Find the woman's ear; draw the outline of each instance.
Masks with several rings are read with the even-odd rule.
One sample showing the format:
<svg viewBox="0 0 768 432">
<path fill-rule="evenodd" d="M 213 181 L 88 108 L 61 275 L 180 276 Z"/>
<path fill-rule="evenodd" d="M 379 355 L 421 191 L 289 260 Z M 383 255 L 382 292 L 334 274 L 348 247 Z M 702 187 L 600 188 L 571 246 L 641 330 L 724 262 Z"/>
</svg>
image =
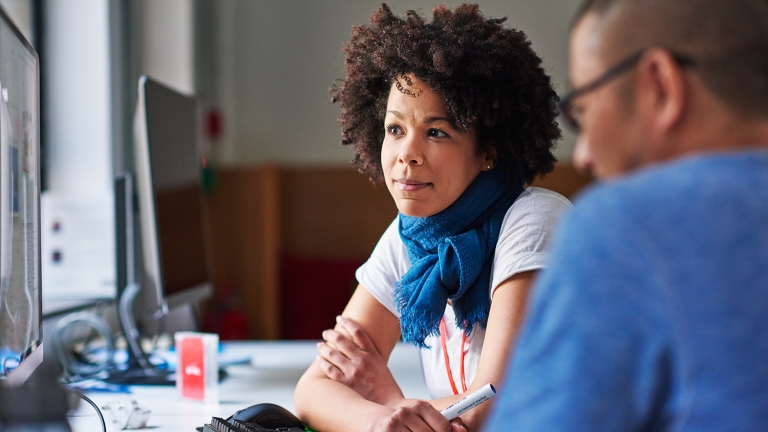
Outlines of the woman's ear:
<svg viewBox="0 0 768 432">
<path fill-rule="evenodd" d="M 488 171 L 492 169 L 496 166 L 497 162 L 497 151 L 495 146 L 489 144 L 483 151 L 483 170 Z"/>
</svg>

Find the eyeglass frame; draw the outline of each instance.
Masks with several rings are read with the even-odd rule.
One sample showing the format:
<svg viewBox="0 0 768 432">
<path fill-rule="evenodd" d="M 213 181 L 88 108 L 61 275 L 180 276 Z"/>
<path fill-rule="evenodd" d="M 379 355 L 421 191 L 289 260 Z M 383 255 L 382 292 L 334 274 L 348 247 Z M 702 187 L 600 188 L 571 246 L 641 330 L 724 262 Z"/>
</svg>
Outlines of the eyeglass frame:
<svg viewBox="0 0 768 432">
<path fill-rule="evenodd" d="M 600 76 L 579 88 L 571 91 L 564 96 L 558 103 L 559 112 L 572 130 L 576 132 L 580 131 L 580 124 L 572 112 L 572 104 L 575 99 L 593 91 L 599 88 L 627 72 L 636 66 L 647 50 L 648 49 L 642 49 L 625 58 L 609 68 Z M 682 67 L 692 66 L 696 64 L 695 60 L 689 56 L 673 52 L 670 53 L 674 60 Z"/>
</svg>

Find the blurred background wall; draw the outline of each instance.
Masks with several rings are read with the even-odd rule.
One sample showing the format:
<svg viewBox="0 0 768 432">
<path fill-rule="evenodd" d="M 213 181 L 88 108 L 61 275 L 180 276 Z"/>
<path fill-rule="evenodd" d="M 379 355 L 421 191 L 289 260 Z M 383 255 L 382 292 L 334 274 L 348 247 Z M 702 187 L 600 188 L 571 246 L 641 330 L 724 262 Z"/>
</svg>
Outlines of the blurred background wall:
<svg viewBox="0 0 768 432">
<path fill-rule="evenodd" d="M 308 1 L 304 0 L 254 1 L 221 0 L 208 3 L 200 2 L 195 12 L 210 19 L 210 67 L 201 78 L 212 81 L 211 102 L 220 107 L 224 122 L 224 133 L 213 153 L 216 161 L 224 165 L 244 165 L 268 161 L 284 163 L 343 164 L 351 158 L 351 151 L 339 146 L 339 128 L 336 122 L 337 109 L 328 103 L 328 90 L 334 80 L 342 76 L 344 61 L 340 46 L 349 38 L 352 25 L 365 23 L 382 2 L 375 0 L 359 1 L 337 0 Z M 528 33 L 535 50 L 539 53 L 559 92 L 566 90 L 567 58 L 567 35 L 570 18 L 578 4 L 578 0 L 490 0 L 479 3 L 487 17 L 508 17 L 507 25 Z M 425 16 L 431 16 L 433 2 L 421 0 L 403 1 L 388 2 L 396 13 L 402 14 L 410 8 Z M 567 135 L 558 148 L 558 158 L 569 160 L 574 137 Z M 150 50 L 168 50 L 163 57 L 173 55 L 175 48 L 158 43 L 144 46 Z M 168 80 L 181 81 L 181 75 L 168 68 Z M 156 69 L 157 74 L 166 74 L 165 70 Z M 446 2 L 453 7 L 461 2 Z M 177 0 L 178 4 L 191 3 Z"/>
<path fill-rule="evenodd" d="M 133 168 L 132 129 L 138 77 L 145 74 L 199 100 L 200 110 L 199 148 L 208 161 L 211 270 L 218 295 L 208 307 L 211 312 L 237 304 L 247 319 L 247 338 L 316 338 L 341 310 L 354 287 L 353 269 L 363 262 L 396 211 L 385 188 L 376 188 L 348 165 L 354 152 L 339 145 L 338 109 L 329 103 L 329 88 L 343 73 L 344 58 L 341 49 L 355 24 L 364 24 L 381 3 L 375 0 L 0 0 L 0 5 L 19 23 L 41 55 L 42 72 L 44 209 L 64 202 L 90 218 L 91 236 L 83 235 L 75 252 L 86 257 L 76 274 L 94 273 L 62 288 L 66 296 L 75 290 L 109 296 L 114 290 L 114 252 L 111 191 L 113 174 Z M 526 32 L 559 93 L 567 90 L 567 39 L 570 20 L 580 0 L 485 0 L 479 6 L 487 17 L 508 17 L 506 25 Z M 540 183 L 569 195 L 588 182 L 568 166 L 574 138 L 565 131 L 556 153 L 563 165 Z M 388 2 L 397 15 L 411 8 L 429 18 L 434 2 L 422 0 Z M 57 239 L 43 229 L 44 278 L 62 269 L 46 264 L 46 247 L 56 247 Z M 303 316 L 304 325 L 297 326 L 297 316 Z"/>
</svg>

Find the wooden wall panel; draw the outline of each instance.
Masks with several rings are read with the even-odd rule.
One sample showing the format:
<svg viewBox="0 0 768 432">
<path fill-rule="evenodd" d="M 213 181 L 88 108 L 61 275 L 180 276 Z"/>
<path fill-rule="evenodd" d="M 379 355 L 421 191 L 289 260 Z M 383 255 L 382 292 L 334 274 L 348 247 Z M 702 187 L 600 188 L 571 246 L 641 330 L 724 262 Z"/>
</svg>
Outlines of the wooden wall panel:
<svg viewBox="0 0 768 432">
<path fill-rule="evenodd" d="M 274 339 L 279 338 L 280 306 L 278 281 L 279 275 L 279 204 L 278 169 L 273 166 L 218 171 L 216 175 L 214 188 L 207 198 L 211 229 L 211 242 L 214 284 L 217 290 L 226 284 L 233 284 L 239 292 L 242 310 L 246 313 L 249 323 L 250 337 L 254 339 Z"/>
<path fill-rule="evenodd" d="M 342 312 L 357 285 L 355 270 L 366 261 L 384 231 L 396 216 L 398 210 L 384 185 L 375 186 L 364 176 L 351 167 L 286 167 L 280 170 L 281 260 L 281 310 L 284 315 L 281 324 L 281 337 L 291 339 L 318 339 L 323 330 L 335 326 L 335 316 Z"/>
<path fill-rule="evenodd" d="M 206 282 L 210 271 L 205 261 L 210 258 L 204 253 L 207 249 L 206 240 L 207 233 L 199 233 L 205 222 L 204 214 L 201 210 L 202 192 L 199 183 L 167 190 L 157 191 L 155 197 L 158 230 L 159 234 L 164 294 L 167 296 L 186 288 Z"/>
<path fill-rule="evenodd" d="M 397 209 L 384 184 L 373 185 L 366 176 L 359 173 L 352 167 L 288 167 L 280 170 L 281 246 L 283 251 L 299 256 L 336 259 L 367 258 L 381 235 L 397 214 Z"/>
<path fill-rule="evenodd" d="M 268 165 L 224 170 L 217 172 L 214 189 L 206 198 L 210 220 L 213 278 L 216 289 L 230 283 L 239 289 L 242 308 L 248 316 L 251 339 L 275 339 L 281 336 L 281 311 L 286 303 L 281 301 L 280 271 L 281 257 L 288 256 L 339 263 L 366 259 L 383 232 L 396 215 L 397 209 L 384 185 L 375 186 L 351 167 L 280 167 Z M 567 164 L 559 164 L 554 171 L 543 179 L 537 179 L 533 185 L 552 189 L 570 198 L 591 181 Z"/>
<path fill-rule="evenodd" d="M 543 178 L 538 178 L 530 185 L 546 188 L 557 192 L 572 200 L 580 190 L 592 182 L 592 178 L 583 174 L 576 170 L 574 166 L 568 163 L 558 163 L 555 167 L 554 171 L 550 173 Z"/>
</svg>

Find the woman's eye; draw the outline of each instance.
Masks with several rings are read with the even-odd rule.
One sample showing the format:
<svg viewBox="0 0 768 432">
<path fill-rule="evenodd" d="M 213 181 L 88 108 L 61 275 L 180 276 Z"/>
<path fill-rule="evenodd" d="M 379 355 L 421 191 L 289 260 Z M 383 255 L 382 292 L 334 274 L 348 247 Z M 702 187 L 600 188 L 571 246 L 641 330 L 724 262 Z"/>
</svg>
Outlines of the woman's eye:
<svg viewBox="0 0 768 432">
<path fill-rule="evenodd" d="M 427 135 L 430 137 L 439 138 L 449 137 L 449 135 L 443 131 L 439 129 L 432 128 L 431 130 L 430 128 Z"/>
<path fill-rule="evenodd" d="M 386 127 L 386 132 L 391 135 L 397 135 L 402 133 L 402 129 L 398 126 L 396 125 L 390 125 Z"/>
</svg>

